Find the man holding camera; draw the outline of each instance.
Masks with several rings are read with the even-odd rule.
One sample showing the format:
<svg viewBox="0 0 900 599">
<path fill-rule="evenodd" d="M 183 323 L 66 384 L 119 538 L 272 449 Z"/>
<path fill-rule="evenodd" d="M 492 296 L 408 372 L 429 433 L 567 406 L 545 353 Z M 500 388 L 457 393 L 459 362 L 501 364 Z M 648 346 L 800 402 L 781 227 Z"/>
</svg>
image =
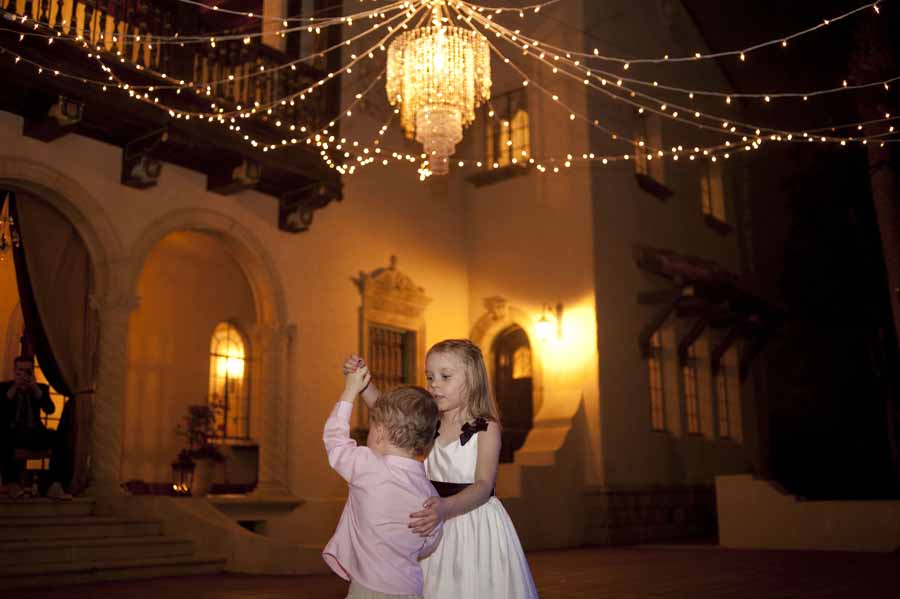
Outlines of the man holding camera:
<svg viewBox="0 0 900 599">
<path fill-rule="evenodd" d="M 63 456 L 65 449 L 57 437 L 56 431 L 48 430 L 42 421 L 41 412 L 52 414 L 55 410 L 48 385 L 36 383 L 34 379 L 34 359 L 29 356 L 20 356 L 14 359 L 14 380 L 0 382 L 0 459 L 2 463 L 2 477 L 10 498 L 17 499 L 23 498 L 27 493 L 20 483 L 24 461 L 16 458 L 15 449 L 29 449 L 33 450 L 52 449 L 49 471 L 50 486 L 47 492 L 48 499 L 69 500 L 73 497 L 65 491 L 62 485 L 64 481 L 60 466 L 64 463 Z"/>
</svg>

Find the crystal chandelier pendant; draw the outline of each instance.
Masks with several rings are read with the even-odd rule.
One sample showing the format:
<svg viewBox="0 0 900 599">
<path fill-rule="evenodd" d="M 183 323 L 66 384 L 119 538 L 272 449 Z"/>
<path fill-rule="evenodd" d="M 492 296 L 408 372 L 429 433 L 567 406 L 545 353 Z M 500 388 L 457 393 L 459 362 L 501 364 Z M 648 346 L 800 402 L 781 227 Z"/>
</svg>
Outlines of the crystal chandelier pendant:
<svg viewBox="0 0 900 599">
<path fill-rule="evenodd" d="M 449 156 L 453 154 L 456 144 L 462 140 L 463 134 L 462 116 L 459 111 L 451 108 L 438 107 L 431 109 L 423 109 L 416 116 L 416 140 L 422 144 L 424 151 L 429 157 L 429 165 L 433 174 L 438 175 L 448 174 L 449 168 Z"/>
<path fill-rule="evenodd" d="M 443 175 L 449 171 L 449 158 L 462 138 L 464 128 L 474 121 L 476 109 L 490 98 L 491 81 L 490 64 L 490 48 L 486 39 L 476 31 L 442 24 L 436 18 L 431 25 L 417 28 L 400 34 L 388 47 L 387 77 L 386 93 L 391 104 L 400 107 L 401 124 L 407 137 L 421 143 L 428 158 L 430 174 Z"/>
</svg>

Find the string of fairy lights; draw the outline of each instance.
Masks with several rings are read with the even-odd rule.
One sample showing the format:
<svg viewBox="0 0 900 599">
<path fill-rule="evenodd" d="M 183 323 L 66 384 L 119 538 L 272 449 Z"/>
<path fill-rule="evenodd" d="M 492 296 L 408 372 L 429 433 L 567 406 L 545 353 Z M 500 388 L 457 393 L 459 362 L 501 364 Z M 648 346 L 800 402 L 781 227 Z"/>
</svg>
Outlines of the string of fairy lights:
<svg viewBox="0 0 900 599">
<path fill-rule="evenodd" d="M 820 90 L 802 93 L 804 95 L 818 95 L 830 93 L 844 89 L 855 89 L 868 87 L 878 85 L 886 86 L 897 78 L 893 78 L 882 82 L 875 82 L 867 84 L 852 86 L 845 85 L 840 88 L 836 88 L 828 90 Z M 346 16 L 330 20 L 330 24 L 344 22 L 350 25 L 354 17 L 367 17 L 371 18 L 376 11 L 370 11 L 362 13 L 358 13 L 355 15 Z M 728 95 L 727 92 L 711 92 L 700 90 L 689 90 L 682 88 L 670 88 L 692 94 L 711 94 L 723 96 Z M 166 38 L 153 38 L 160 43 L 170 42 L 175 43 L 183 43 L 188 39 L 177 35 Z M 382 16 L 391 9 L 395 9 L 400 5 L 408 4 L 410 3 L 396 2 L 386 7 L 382 7 L 377 10 L 382 12 Z M 761 97 L 765 94 L 729 94 L 735 97 Z M 845 14 L 830 21 L 834 22 L 857 12 L 861 9 L 858 9 Z M 793 96 L 802 95 L 799 93 L 785 93 L 781 94 L 774 94 L 774 96 Z M 650 85 L 646 82 L 636 79 L 625 79 L 626 81 Z M 242 13 L 239 11 L 229 11 L 235 14 L 241 14 L 245 16 L 253 16 L 252 13 Z M 208 38 L 204 35 L 201 41 L 206 43 L 208 39 L 215 40 L 215 37 Z M 554 3 L 548 2 L 540 5 L 536 5 L 536 12 L 542 6 Z M 297 61 L 293 61 L 282 66 L 293 66 Z M 188 0 L 179 0 L 192 4 L 201 4 Z M 860 8 L 867 8 L 871 6 L 877 7 L 877 3 L 870 5 L 866 5 Z M 210 84 L 223 83 L 225 80 L 214 82 L 210 82 Z M 258 76 L 258 73 L 254 73 L 249 76 Z M 501 12 L 500 9 L 493 9 L 497 12 Z M 796 37 L 800 33 L 788 37 Z M 510 11 L 519 9 L 505 9 Z M 652 84 L 658 86 L 657 81 Z M 262 32 L 255 35 L 264 35 Z M 309 57 L 304 57 L 300 60 L 307 59 Z M 571 52 L 566 55 L 571 57 Z M 815 29 L 814 27 L 807 32 Z M 214 45 L 215 41 L 210 42 Z M 485 9 L 482 6 L 480 10 Z M 59 37 L 59 32 L 56 32 Z M 159 88 L 162 86 L 155 86 Z"/>
<path fill-rule="evenodd" d="M 754 93 L 688 88 L 617 74 L 596 68 L 586 68 L 587 76 L 593 73 L 606 79 L 682 93 L 692 99 L 696 96 L 712 96 L 724 99 L 730 105 L 733 98 L 751 98 L 762 99 L 767 102 L 779 98 L 802 98 L 806 101 L 810 98 L 840 92 L 879 87 L 889 90 L 891 83 L 897 81 L 900 77 L 894 77 L 882 80 L 856 84 L 850 84 L 845 78 L 840 85 L 825 89 L 796 92 L 758 92 Z M 549 52 L 555 60 L 565 59 L 576 67 L 581 66 L 581 58 L 618 62 L 622 63 L 624 70 L 628 70 L 630 63 L 650 63 L 695 61 L 732 55 L 746 56 L 750 51 L 777 44 L 775 40 L 739 50 L 708 54 L 696 53 L 695 57 L 674 59 L 629 59 L 599 55 L 593 55 L 565 49 L 535 39 L 523 34 L 519 29 L 511 30 L 491 21 L 490 16 L 486 17 L 480 16 L 478 12 L 469 10 L 467 18 L 477 20 L 489 31 L 493 28 L 503 31 L 507 38 L 517 44 L 521 44 L 523 53 L 539 50 L 542 56 Z M 848 17 L 870 7 L 878 7 L 876 3 L 861 7 L 817 26 L 788 36 L 792 38 L 804 35 Z M 788 47 L 783 40 L 780 46 Z M 585 67 L 590 63 L 585 59 Z"/>
<path fill-rule="evenodd" d="M 686 151 L 689 159 L 694 160 L 699 155 L 710 156 L 712 161 L 716 161 L 716 156 L 713 152 L 720 150 L 724 151 L 723 157 L 728 158 L 735 145 L 729 142 L 715 146 L 704 148 L 695 147 Z M 847 139 L 836 138 L 831 136 L 815 136 L 810 133 L 822 131 L 829 128 L 823 128 L 818 130 L 797 134 L 798 140 L 811 141 L 837 141 L 846 146 Z M 582 153 L 581 160 L 600 160 L 604 165 L 615 160 L 629 160 L 629 155 L 597 157 L 592 154 Z M 756 129 L 754 133 L 756 138 L 752 140 L 743 135 L 741 141 L 747 143 L 744 150 L 758 149 L 763 142 L 760 129 Z M 789 141 L 793 140 L 794 132 L 778 132 L 770 131 L 770 140 Z M 598 125 L 597 121 L 591 121 L 585 117 L 567 108 L 570 112 L 573 120 L 577 117 L 612 134 L 613 139 L 622 138 L 609 130 Z M 840 126 L 845 127 L 857 126 L 860 130 L 865 125 L 880 122 L 886 119 L 879 119 L 860 123 L 853 123 Z M 577 158 L 569 153 L 563 163 L 565 167 L 569 167 Z M 684 148 L 681 146 L 672 148 L 673 159 L 678 161 L 679 153 Z M 545 173 L 546 168 L 538 163 L 538 169 Z M 522 85 L 527 85 L 532 82 L 526 78 Z M 657 154 L 662 158 L 664 151 L 660 149 Z M 500 55 L 505 63 L 510 63 L 506 58 Z M 630 144 L 636 141 L 625 138 Z M 653 151 L 646 158 L 652 159 Z M 496 162 L 490 168 L 498 168 Z M 559 168 L 554 166 L 553 171 L 558 172 Z M 549 90 L 541 89 L 545 93 L 550 94 Z M 459 165 L 463 166 L 465 162 L 460 160 Z M 881 138 L 888 132 L 876 136 Z M 863 143 L 868 143 L 868 139 L 862 139 Z M 891 121 L 889 113 L 885 118 Z M 534 159 L 529 159 L 529 163 L 534 163 Z M 475 166 L 482 167 L 479 161 Z M 511 162 L 517 162 L 515 156 Z M 559 99 L 554 95 L 554 101 Z M 888 131 L 893 133 L 893 127 Z M 551 158 L 550 162 L 556 162 Z M 640 141 L 641 146 L 645 145 Z"/>
<path fill-rule="evenodd" d="M 658 82 L 650 82 L 618 76 L 607 71 L 585 68 L 567 52 L 560 54 L 554 53 L 548 56 L 535 39 L 522 43 L 521 48 L 523 55 L 530 56 L 550 65 L 553 69 L 559 68 L 549 62 L 562 62 L 569 65 L 574 69 L 584 69 L 581 73 L 585 78 L 599 80 L 604 87 L 609 83 L 630 92 L 634 91 L 623 83 L 630 82 L 660 88 Z M 731 98 L 743 97 L 748 98 L 761 98 L 768 102 L 777 97 L 803 97 L 807 100 L 812 97 L 843 91 L 873 87 L 883 87 L 886 91 L 890 89 L 890 83 L 900 78 L 895 77 L 885 80 L 850 86 L 846 81 L 839 87 L 803 92 L 744 93 L 743 94 L 661 86 L 669 91 L 677 91 L 685 94 L 692 101 L 696 95 L 713 95 L 726 98 L 726 103 L 731 105 Z M 501 37 L 514 46 L 518 46 L 521 34 L 481 19 L 476 14 L 468 13 L 466 21 L 476 20 L 488 31 L 493 30 L 497 37 Z M 647 94 L 646 98 L 660 104 L 667 103 Z M 685 112 L 697 112 L 691 108 L 680 106 Z M 635 96 L 640 93 L 635 91 Z"/>
<path fill-rule="evenodd" d="M 749 132 L 758 136 L 762 134 L 795 135 L 803 132 L 787 131 L 763 127 L 750 123 L 746 123 L 718 115 L 701 112 L 692 107 L 673 103 L 657 97 L 637 91 L 624 85 L 622 79 L 607 79 L 605 75 L 587 70 L 577 73 L 558 67 L 559 61 L 577 68 L 576 61 L 555 54 L 551 59 L 531 47 L 522 51 L 551 69 L 554 75 L 561 74 L 565 77 L 581 82 L 615 100 L 624 102 L 633 106 L 640 111 L 652 112 L 659 115 L 677 119 L 681 110 L 685 116 L 693 117 L 701 122 L 686 121 L 694 127 L 718 131 L 720 123 L 724 132 L 742 136 Z M 495 24 L 493 28 L 499 37 L 515 45 L 515 35 Z M 503 64 L 510 64 L 509 60 L 494 46 L 495 50 Z M 649 103 L 641 103 L 630 98 L 638 97 Z M 523 85 L 533 83 L 530 79 L 524 78 Z M 618 94 L 611 90 L 621 90 L 628 93 Z M 714 122 L 712 126 L 704 124 L 706 120 Z M 485 27 L 489 24 L 481 20 L 480 24 Z M 554 101 L 559 102 L 558 97 L 553 93 Z M 599 80 L 600 86 L 596 85 L 592 80 Z"/>
<path fill-rule="evenodd" d="M 880 15 L 880 6 L 887 0 L 879 0 L 863 5 L 834 17 L 823 19 L 815 25 L 783 36 L 770 39 L 744 48 L 715 52 L 705 52 L 699 51 L 690 55 L 678 56 L 673 56 L 667 53 L 660 57 L 627 57 L 607 55 L 600 52 L 599 48 L 595 48 L 590 53 L 573 50 L 567 50 L 545 43 L 541 44 L 551 50 L 565 53 L 580 58 L 619 63 L 625 71 L 633 64 L 658 64 L 714 60 L 731 57 L 736 57 L 742 62 L 746 62 L 752 52 L 766 48 L 779 46 L 784 48 L 788 48 L 789 42 L 816 32 L 865 11 L 872 10 L 876 15 Z M 458 2 L 469 7 L 473 8 L 471 2 Z M 482 14 L 486 12 L 480 8 L 475 8 L 475 12 Z M 489 20 L 493 17 L 489 14 L 485 17 Z"/>
<path fill-rule="evenodd" d="M 699 155 L 710 156 L 714 162 L 717 157 L 712 152 L 719 150 L 725 151 L 723 157 L 728 158 L 735 147 L 741 144 L 726 143 L 706 148 L 695 147 L 686 151 L 690 160 L 694 160 Z M 637 141 L 623 136 L 618 135 L 603 127 L 596 121 L 591 121 L 585 116 L 565 107 L 570 113 L 572 120 L 578 118 L 612 134 L 613 139 L 621 139 L 631 143 Z M 818 136 L 812 135 L 808 132 L 796 134 L 798 140 L 811 141 L 836 141 L 846 146 L 848 139 L 830 136 Z M 741 142 L 747 144 L 743 149 L 747 150 L 758 149 L 763 142 L 762 133 L 758 128 L 753 131 L 754 139 L 750 139 L 745 135 L 741 135 Z M 612 161 L 622 159 L 627 160 L 631 157 L 627 153 L 623 156 L 608 156 L 600 157 L 583 153 L 582 160 L 600 160 L 604 165 Z M 792 141 L 796 133 L 792 132 L 769 130 L 770 139 L 777 141 Z M 567 168 L 577 158 L 569 153 L 564 161 L 560 160 Z M 680 145 L 671 149 L 674 160 L 678 160 L 680 152 L 684 149 Z M 651 160 L 655 153 L 661 158 L 664 154 L 664 149 L 654 149 L 654 151 L 648 154 L 647 158 Z M 842 126 L 844 127 L 857 126 L 861 128 L 863 124 L 854 123 Z M 526 78 L 522 81 L 525 86 L 533 82 Z M 510 61 L 501 55 L 499 57 L 508 65 Z M 541 88 L 542 92 L 551 95 L 549 90 Z M 876 121 L 866 121 L 864 124 L 883 121 L 880 119 Z M 552 94 L 554 101 L 560 102 L 556 95 Z M 868 139 L 862 139 L 862 143 L 868 143 Z M 495 162 L 490 168 L 498 168 Z M 890 121 L 890 117 L 888 113 L 885 118 Z M 644 142 L 638 142 L 640 146 L 644 146 Z M 529 159 L 529 163 L 534 163 L 534 159 Z M 481 163 L 476 163 L 476 166 L 481 167 Z M 558 168 L 554 168 L 554 172 L 558 172 Z M 464 161 L 459 161 L 461 167 Z M 540 163 L 537 167 L 542 170 Z M 661 106 L 665 110 L 665 103 Z M 552 158 L 549 162 L 556 162 Z M 524 75 L 520 69 L 519 74 Z M 892 127 L 889 132 L 894 132 Z M 823 128 L 815 132 L 827 129 Z M 884 133 L 877 136 L 882 137 Z"/>
<path fill-rule="evenodd" d="M 145 88 L 164 89 L 206 88 L 224 83 L 267 75 L 286 69 L 296 70 L 296 65 L 324 57 L 328 54 L 354 42 L 401 17 L 402 13 L 389 18 L 387 14 L 392 11 L 379 11 L 378 13 L 366 14 L 368 18 L 382 18 L 370 28 L 339 43 L 268 69 L 263 69 L 246 74 L 228 77 L 219 80 L 209 81 L 201 86 L 192 81 L 180 81 L 176 83 L 161 83 L 153 85 L 131 84 L 130 89 L 141 89 Z M 0 28 L 0 30 L 18 34 L 20 42 L 29 37 L 44 39 L 50 44 L 59 39 L 78 43 L 85 49 L 110 55 L 101 44 L 93 47 L 81 36 L 65 35 L 59 31 L 54 31 L 50 24 L 42 21 L 33 21 L 33 32 L 20 33 L 6 28 Z M 171 80 L 166 74 L 133 62 L 122 55 L 121 50 L 116 50 L 113 59 L 121 63 L 127 63 L 136 69 L 164 80 Z M 203 42 L 215 46 L 215 41 L 210 42 L 210 38 L 205 38 Z M 178 40 L 177 36 L 169 36 L 168 41 Z M 113 43 L 118 42 L 117 38 L 113 36 Z M 0 11 L 0 14 L 10 14 L 5 11 Z M 159 43 L 158 38 L 154 38 L 154 43 Z M 102 36 L 97 41 L 103 41 Z"/>
<path fill-rule="evenodd" d="M 343 174 L 352 174 L 363 165 L 400 163 L 418 165 L 420 180 L 429 177 L 428 155 L 383 147 L 381 141 L 399 112 L 395 109 L 369 143 L 337 136 L 332 132 L 338 121 L 352 118 L 355 107 L 385 79 L 383 69 L 325 126 L 277 120 L 267 123 L 287 133 L 276 143 L 255 138 L 241 126 L 240 120 L 272 116 L 275 109 L 304 101 L 335 77 L 351 75 L 356 64 L 385 54 L 388 42 L 397 32 L 417 27 L 429 16 L 436 0 L 405 0 L 339 16 L 269 16 L 211 6 L 194 0 L 177 0 L 196 8 L 281 25 L 271 31 L 186 35 L 151 36 L 132 33 L 114 36 L 109 49 L 102 36 L 92 44 L 80 36 L 68 34 L 52 24 L 2 10 L 5 19 L 33 29 L 26 32 L 0 27 L 0 33 L 18 34 L 20 43 L 29 38 L 62 41 L 81 49 L 95 63 L 104 78 L 91 78 L 48 67 L 7 48 L 0 48 L 0 55 L 44 74 L 127 94 L 131 98 L 166 111 L 174 119 L 198 119 L 227 128 L 253 147 L 268 152 L 302 143 L 316 147 L 325 164 Z M 648 159 L 727 159 L 737 152 L 758 150 L 765 142 L 886 144 L 899 142 L 890 112 L 877 119 L 796 131 L 767 127 L 702 110 L 698 107 L 665 99 L 644 90 L 649 89 L 686 96 L 691 103 L 702 96 L 721 100 L 732 109 L 732 99 L 759 100 L 768 103 L 780 99 L 802 98 L 804 102 L 826 95 L 882 88 L 886 93 L 900 76 L 869 82 L 843 82 L 830 88 L 804 91 L 735 92 L 728 90 L 696 89 L 610 72 L 602 63 L 618 63 L 624 72 L 634 64 L 684 63 L 735 57 L 745 63 L 752 52 L 772 46 L 787 48 L 790 42 L 867 11 L 879 15 L 886 0 L 868 3 L 805 29 L 744 48 L 713 53 L 630 58 L 562 48 L 537 39 L 501 23 L 495 16 L 523 19 L 563 0 L 552 0 L 520 7 L 490 7 L 463 0 L 442 0 L 449 16 L 486 39 L 496 60 L 521 78 L 522 87 L 532 87 L 570 117 L 606 134 L 611 140 L 627 145 L 628 151 L 601 155 L 589 152 L 573 152 L 538 159 L 525 152 L 510 162 L 533 165 L 538 172 L 559 172 L 577 163 L 607 164 L 633 160 L 638 152 Z M 174 79 L 126 57 L 120 49 L 125 42 L 163 45 L 210 44 L 238 41 L 249 44 L 253 38 L 302 32 L 318 35 L 327 27 L 352 27 L 367 20 L 372 23 L 364 30 L 326 48 L 286 62 L 204 82 Z M 549 86 L 538 83 L 490 39 L 494 38 L 550 73 L 553 79 L 579 81 L 586 89 L 633 108 L 638 114 L 650 113 L 716 135 L 721 141 L 702 146 L 691 143 L 674 143 L 669 148 L 653 147 L 645 140 L 624 134 L 570 106 Z M 349 60 L 319 79 L 264 102 L 254 101 L 250 106 L 211 102 L 209 111 L 181 109 L 166 98 L 186 90 L 198 97 L 212 98 L 217 87 L 268 76 L 343 49 Z M 128 83 L 111 65 L 155 79 L 159 83 Z M 459 167 L 494 170 L 501 165 L 463 158 L 455 161 Z M 350 52 L 353 46 L 379 30 L 388 32 L 363 50 Z"/>
</svg>

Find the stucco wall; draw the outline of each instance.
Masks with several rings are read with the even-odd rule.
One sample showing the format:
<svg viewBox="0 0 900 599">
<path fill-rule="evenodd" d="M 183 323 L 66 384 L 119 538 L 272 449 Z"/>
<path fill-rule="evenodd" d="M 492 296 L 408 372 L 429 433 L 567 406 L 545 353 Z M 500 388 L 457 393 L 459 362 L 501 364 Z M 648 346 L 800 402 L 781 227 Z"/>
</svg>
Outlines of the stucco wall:
<svg viewBox="0 0 900 599">
<path fill-rule="evenodd" d="M 672 283 L 640 271 L 635 264 L 631 250 L 636 243 L 710 259 L 735 272 L 740 272 L 738 230 L 724 236 L 703 223 L 700 199 L 700 163 L 683 155 L 678 162 L 666 159 L 661 181 L 675 193 L 664 202 L 639 188 L 631 161 L 593 166 L 591 174 L 595 254 L 599 362 L 605 483 L 613 487 L 650 485 L 709 484 L 716 473 L 746 471 L 751 459 L 745 444 L 715 438 L 712 419 L 712 392 L 708 366 L 709 330 L 698 343 L 700 394 L 704 436 L 685 436 L 684 413 L 675 353 L 676 333 L 681 336 L 692 323 L 669 320 L 664 341 L 664 372 L 670 433 L 651 432 L 647 366 L 638 349 L 638 334 L 657 308 L 637 304 L 637 292 L 665 288 Z M 634 56 L 639 47 L 641 57 L 689 56 L 706 48 L 691 19 L 678 1 L 661 0 L 644 4 L 639 11 L 629 2 L 585 3 L 585 29 L 605 34 L 586 41 L 588 51 L 597 46 L 601 54 Z M 621 65 L 609 64 L 604 68 L 620 75 L 697 89 L 728 89 L 729 85 L 713 62 L 657 65 L 634 65 L 625 73 Z M 622 136 L 636 136 L 636 108 L 592 93 L 588 104 L 592 116 Z M 682 122 L 693 118 L 682 111 L 678 122 L 662 116 L 662 147 L 681 145 L 686 148 L 722 143 L 722 136 L 702 132 Z M 740 115 L 720 101 L 690 100 L 686 94 L 665 94 L 657 88 L 639 87 L 640 91 L 710 114 Z M 728 221 L 735 225 L 736 205 L 732 179 L 743 166 L 737 157 L 723 163 Z M 612 141 L 607 133 L 593 130 L 590 147 L 597 153 L 634 154 L 632 147 Z M 754 434 L 752 408 L 742 393 L 744 437 Z"/>
<path fill-rule="evenodd" d="M 311 543 L 324 542 L 333 529 L 346 492 L 344 482 L 328 468 L 320 438 L 323 423 L 342 387 L 339 364 L 347 353 L 359 350 L 358 310 L 361 299 L 350 278 L 388 264 L 389 255 L 399 256 L 399 267 L 434 300 L 426 310 L 426 346 L 448 337 L 467 337 L 485 316 L 484 298 L 504 296 L 530 338 L 541 368 L 548 428 L 572 426 L 558 414 L 575 413 L 583 404 L 585 444 L 573 440 L 566 455 L 580 455 L 585 484 L 617 487 L 709 483 L 715 474 L 742 471 L 748 463 L 746 448 L 734 442 L 682 435 L 681 412 L 673 414 L 672 434 L 651 433 L 646 364 L 638 352 L 637 335 L 652 309 L 636 304 L 637 291 L 664 286 L 638 270 L 631 255 L 636 242 L 713 259 L 736 271 L 739 267 L 737 234 L 723 237 L 703 224 L 700 212 L 698 165 L 687 161 L 666 165 L 664 181 L 676 194 L 664 203 L 637 188 L 631 164 L 585 166 L 577 164 L 557 175 L 530 170 L 526 175 L 474 188 L 453 165 L 450 176 L 418 183 L 414 164 L 366 167 L 344 178 L 344 200 L 317 212 L 311 230 L 295 236 L 278 231 L 276 199 L 249 190 L 229 197 L 208 193 L 203 174 L 166 164 L 157 187 L 143 191 L 119 183 L 121 149 L 72 134 L 49 144 L 21 137 L 22 119 L 0 112 L 0 147 L 16 148 L 16 159 L 33 161 L 80 184 L 98 205 L 120 252 L 102 259 L 131 273 L 134 287 L 124 292 L 140 295 L 139 274 L 154 243 L 144 244 L 160 223 L 191 209 L 197 220 L 228 228 L 235 244 L 250 236 L 283 299 L 286 313 L 283 324 L 294 329 L 286 350 L 283 413 L 266 415 L 286 430 L 284 482 L 292 493 L 307 500 L 301 508 L 269 528 L 274 536 Z M 677 1 L 659 0 L 640 12 L 624 1 L 566 2 L 543 9 L 535 36 L 566 47 L 600 47 L 608 54 L 624 54 L 640 47 L 645 55 L 660 55 L 678 48 L 691 53 L 704 46 Z M 532 152 L 537 157 L 628 151 L 576 119 L 532 85 L 529 89 Z M 582 85 L 531 65 L 528 76 L 557 93 L 563 103 L 625 134 L 634 134 L 634 110 L 586 92 Z M 369 146 L 384 121 L 384 100 L 361 105 L 342 125 L 341 135 Z M 561 335 L 542 342 L 535 337 L 534 324 L 544 304 L 563 303 Z M 679 69 L 667 70 L 669 79 L 718 88 L 728 84 L 714 68 Z M 459 156 L 479 160 L 483 133 L 476 122 L 457 152 Z M 387 151 L 418 154 L 420 148 L 392 130 L 380 142 Z M 495 94 L 521 86 L 521 80 L 495 61 Z M 699 144 L 705 140 L 663 124 L 663 138 Z M 673 412 L 682 409 L 673 368 L 666 373 Z M 582 29 L 603 33 L 603 39 L 585 40 L 567 24 L 579 24 Z M 751 434 L 754 419 L 745 414 L 745 434 Z M 161 434 L 176 421 L 153 424 Z M 345 83 L 344 100 L 359 90 Z M 569 468 L 572 464 L 554 463 L 546 467 Z M 53 189 L 55 175 L 44 183 Z"/>
<path fill-rule="evenodd" d="M 735 549 L 867 551 L 896 552 L 900 546 L 900 501 L 893 500 L 867 501 L 807 501 L 787 493 L 771 481 L 756 479 L 748 474 L 716 477 L 716 496 L 720 542 L 722 546 Z"/>
<path fill-rule="evenodd" d="M 359 293 L 351 281 L 360 272 L 387 265 L 390 254 L 399 256 L 399 268 L 434 299 L 426 312 L 427 342 L 468 335 L 467 288 L 463 232 L 464 214 L 459 202 L 440 185 L 423 186 L 418 183 L 414 169 L 399 173 L 374 167 L 347 178 L 343 201 L 317 213 L 311 231 L 295 236 L 277 230 L 277 204 L 275 199 L 249 190 L 230 197 L 207 193 L 204 175 L 166 163 L 157 187 L 140 191 L 119 184 L 121 149 L 72 134 L 49 144 L 21 136 L 22 118 L 0 112 L 0 138 L 3 147 L 16 148 L 15 161 L 33 161 L 64 178 L 74 179 L 94 199 L 122 249 L 121 255 L 103 256 L 105 262 L 140 268 L 146 256 L 137 254 L 136 245 L 155 224 L 188 209 L 211 215 L 235 220 L 268 257 L 283 290 L 287 314 L 286 324 L 297 326 L 288 354 L 285 414 L 273 415 L 287 425 L 287 483 L 294 494 L 330 504 L 339 502 L 346 492 L 343 481 L 329 469 L 321 443 L 321 427 L 343 385 L 339 367 L 345 354 L 359 350 L 358 321 Z M 360 138 L 379 128 L 373 119 L 356 121 L 364 131 L 356 131 Z M 284 529 L 301 535 L 303 531 L 286 523 Z M 175 426 L 175 421 L 158 425 L 161 430 Z M 53 176 L 43 184 L 53 189 Z"/>
<path fill-rule="evenodd" d="M 597 377 L 597 353 L 593 274 L 592 226 L 589 170 L 576 167 L 557 175 L 542 174 L 532 167 L 527 174 L 479 187 L 463 184 L 466 201 L 466 224 L 470 281 L 469 308 L 473 324 L 486 311 L 483 300 L 493 296 L 502 296 L 513 306 L 527 314 L 529 322 L 519 323 L 526 331 L 543 371 L 542 397 L 554 401 L 583 401 L 589 439 L 580 465 L 588 481 L 595 483 L 601 480 L 599 401 Z M 535 86 L 527 87 L 532 153 L 536 159 L 561 155 L 587 146 L 587 131 L 582 123 L 569 120 L 569 114 Z M 539 27 L 538 38 L 562 45 L 575 43 L 570 30 L 561 26 L 558 20 L 571 22 L 578 18 L 581 2 L 567 2 L 543 9 L 541 17 L 529 18 L 529 25 Z M 519 64 L 533 80 L 553 89 L 564 103 L 583 113 L 586 98 L 576 84 L 558 79 L 548 72 L 520 60 Z M 562 334 L 543 342 L 536 337 L 534 323 L 541 317 L 543 305 L 563 304 Z M 522 87 L 522 78 L 494 60 L 496 94 Z M 475 159 L 483 159 L 483 128 L 479 122 L 468 135 L 462 152 Z M 549 412 L 562 407 L 545 406 Z M 499 46 L 510 55 L 508 46 Z"/>
</svg>

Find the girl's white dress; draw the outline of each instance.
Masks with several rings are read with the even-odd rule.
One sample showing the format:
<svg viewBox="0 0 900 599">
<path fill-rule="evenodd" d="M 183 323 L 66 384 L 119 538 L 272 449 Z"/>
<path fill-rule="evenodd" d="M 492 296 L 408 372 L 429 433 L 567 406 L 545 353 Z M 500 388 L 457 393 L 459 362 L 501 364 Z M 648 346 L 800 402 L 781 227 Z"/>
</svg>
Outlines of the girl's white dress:
<svg viewBox="0 0 900 599">
<path fill-rule="evenodd" d="M 524 553 L 513 524 L 502 504 L 494 495 L 487 502 L 471 511 L 445 521 L 443 528 L 443 537 L 434 553 L 420 562 L 424 573 L 424 599 L 536 599 L 538 595 Z M 437 439 L 425 461 L 426 472 L 431 480 L 455 483 L 474 483 L 479 434 L 475 433 L 463 446 L 458 439 L 443 448 Z"/>
</svg>

